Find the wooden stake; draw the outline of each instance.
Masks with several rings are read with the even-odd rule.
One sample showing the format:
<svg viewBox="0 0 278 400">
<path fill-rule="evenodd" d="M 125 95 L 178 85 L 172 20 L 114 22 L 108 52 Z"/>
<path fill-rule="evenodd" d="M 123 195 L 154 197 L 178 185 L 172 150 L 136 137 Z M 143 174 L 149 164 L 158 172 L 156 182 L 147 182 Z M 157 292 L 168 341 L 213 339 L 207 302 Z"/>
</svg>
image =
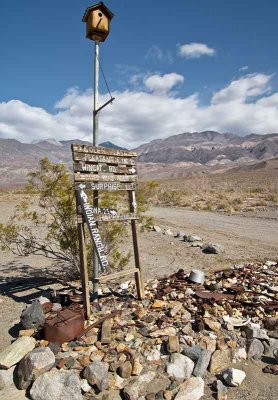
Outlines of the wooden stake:
<svg viewBox="0 0 278 400">
<path fill-rule="evenodd" d="M 131 220 L 131 224 L 133 243 L 135 266 L 138 270 L 135 274 L 135 278 L 137 291 L 138 298 L 141 300 L 145 297 L 144 288 L 144 282 L 140 264 L 139 255 L 138 243 L 137 239 L 136 222 L 135 220 Z M 130 212 L 134 213 L 137 208 L 136 200 L 135 195 L 135 191 L 130 191 L 132 192 L 128 192 L 129 198 L 129 202 Z"/>
</svg>

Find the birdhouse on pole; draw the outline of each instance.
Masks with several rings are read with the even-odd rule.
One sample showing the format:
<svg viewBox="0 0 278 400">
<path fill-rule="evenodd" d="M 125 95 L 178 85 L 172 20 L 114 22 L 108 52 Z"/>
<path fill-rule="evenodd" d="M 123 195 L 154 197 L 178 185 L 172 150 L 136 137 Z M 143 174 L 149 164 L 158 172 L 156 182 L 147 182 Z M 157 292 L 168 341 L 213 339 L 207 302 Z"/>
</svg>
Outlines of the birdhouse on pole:
<svg viewBox="0 0 278 400">
<path fill-rule="evenodd" d="M 101 2 L 97 4 L 87 8 L 83 17 L 82 21 L 86 23 L 86 37 L 91 40 L 98 42 L 104 42 L 109 33 L 110 27 L 110 22 L 114 16 L 112 12 Z"/>
</svg>

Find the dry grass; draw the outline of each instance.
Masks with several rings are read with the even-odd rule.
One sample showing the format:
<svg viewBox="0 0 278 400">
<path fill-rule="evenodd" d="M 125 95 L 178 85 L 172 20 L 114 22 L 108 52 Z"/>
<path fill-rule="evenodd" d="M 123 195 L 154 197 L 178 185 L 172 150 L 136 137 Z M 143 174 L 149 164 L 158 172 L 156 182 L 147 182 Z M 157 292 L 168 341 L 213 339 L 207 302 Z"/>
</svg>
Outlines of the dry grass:
<svg viewBox="0 0 278 400">
<path fill-rule="evenodd" d="M 189 207 L 196 210 L 203 210 L 227 212 L 235 213 L 263 209 L 269 207 L 278 206 L 278 160 L 272 160 L 267 162 L 265 168 L 245 170 L 244 168 L 220 173 L 202 174 L 192 177 L 159 181 L 155 194 L 152 198 L 153 203 L 159 205 Z"/>
</svg>

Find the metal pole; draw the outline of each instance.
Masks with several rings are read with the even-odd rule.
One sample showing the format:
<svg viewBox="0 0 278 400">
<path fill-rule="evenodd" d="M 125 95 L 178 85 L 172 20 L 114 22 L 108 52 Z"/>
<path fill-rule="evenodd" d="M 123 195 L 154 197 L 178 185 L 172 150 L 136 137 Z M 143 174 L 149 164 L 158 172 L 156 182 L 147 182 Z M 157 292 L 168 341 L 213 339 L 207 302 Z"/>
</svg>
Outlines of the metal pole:
<svg viewBox="0 0 278 400">
<path fill-rule="evenodd" d="M 99 105 L 99 42 L 95 41 L 94 62 L 94 101 L 93 124 L 93 145 L 97 147 L 99 143 L 98 126 L 98 119 L 99 117 L 97 112 Z M 94 249 L 93 268 L 93 291 L 95 296 L 97 296 L 98 289 L 98 285 L 97 281 L 99 274 L 99 262 L 97 253 Z M 93 202 L 94 206 L 98 207 L 98 191 L 94 191 L 93 196 Z"/>
<path fill-rule="evenodd" d="M 98 115 L 97 111 L 99 106 L 99 42 L 95 42 L 94 63 L 94 105 L 93 126 L 93 144 L 94 146 L 98 146 L 98 139 L 99 141 L 98 132 Z"/>
</svg>

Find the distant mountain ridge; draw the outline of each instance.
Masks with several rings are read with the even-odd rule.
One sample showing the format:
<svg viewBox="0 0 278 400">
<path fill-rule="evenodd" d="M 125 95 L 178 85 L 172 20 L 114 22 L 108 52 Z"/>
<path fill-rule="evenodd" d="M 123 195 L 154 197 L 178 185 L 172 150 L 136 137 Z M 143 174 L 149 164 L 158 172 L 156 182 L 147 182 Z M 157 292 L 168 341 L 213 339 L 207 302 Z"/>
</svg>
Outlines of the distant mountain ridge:
<svg viewBox="0 0 278 400">
<path fill-rule="evenodd" d="M 181 162 L 189 162 L 211 166 L 238 161 L 242 159 L 243 162 L 250 161 L 262 160 L 278 156 L 278 133 L 262 135 L 251 134 L 245 137 L 241 137 L 231 133 L 226 133 L 222 134 L 212 131 L 205 131 L 203 132 L 185 133 L 168 137 L 169 138 L 155 140 L 140 146 L 136 149 L 138 156 L 138 160 L 142 163 L 160 163 L 171 164 Z"/>
<path fill-rule="evenodd" d="M 163 139 L 157 139 L 137 147 L 139 172 L 141 176 L 156 178 L 182 177 L 184 174 L 206 172 L 219 168 L 232 168 L 241 165 L 266 160 L 271 158 L 278 157 L 278 132 L 265 135 L 259 135 L 253 134 L 243 137 L 230 133 L 221 134 L 213 131 L 203 131 L 205 132 L 184 133 Z M 52 138 L 39 140 L 29 144 L 13 139 L 0 139 L 0 188 L 22 186 L 26 181 L 27 173 L 37 167 L 40 159 L 47 156 L 53 162 L 66 164 L 71 168 L 72 164 L 71 145 L 73 143 L 88 145 L 92 145 L 92 143 L 77 139 L 57 141 Z M 104 142 L 99 145 L 120 150 L 120 147 L 110 142 Z"/>
</svg>

